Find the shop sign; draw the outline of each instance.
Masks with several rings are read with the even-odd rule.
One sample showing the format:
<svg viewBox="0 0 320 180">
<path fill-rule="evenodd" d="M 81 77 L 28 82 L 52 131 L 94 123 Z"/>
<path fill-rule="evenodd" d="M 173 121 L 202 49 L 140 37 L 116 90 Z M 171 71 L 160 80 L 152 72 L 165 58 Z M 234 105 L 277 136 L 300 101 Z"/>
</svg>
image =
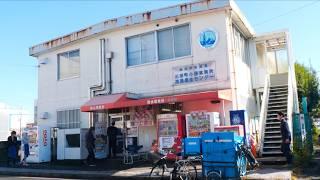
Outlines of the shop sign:
<svg viewBox="0 0 320 180">
<path fill-rule="evenodd" d="M 175 97 L 171 97 L 167 98 L 160 98 L 148 99 L 147 101 L 147 105 L 160 104 L 168 103 L 172 102 L 176 102 L 177 100 L 177 98 Z"/>
<path fill-rule="evenodd" d="M 104 105 L 97 105 L 93 106 L 90 106 L 90 110 L 103 110 L 104 109 Z"/>
<path fill-rule="evenodd" d="M 199 41 L 200 46 L 207 49 L 210 48 L 212 48 L 216 46 L 218 40 L 218 36 L 216 32 L 214 30 L 208 29 L 206 29 L 201 32 L 200 32 L 198 41 Z"/>
<path fill-rule="evenodd" d="M 47 134 L 47 130 L 44 129 L 43 132 L 43 146 L 47 146 L 48 140 Z"/>
<path fill-rule="evenodd" d="M 213 61 L 210 62 L 202 63 L 176 67 L 173 69 L 174 81 L 175 81 L 174 84 L 176 85 L 193 83 L 197 82 L 201 82 L 206 81 L 215 80 L 216 76 L 215 67 L 215 62 Z"/>
</svg>

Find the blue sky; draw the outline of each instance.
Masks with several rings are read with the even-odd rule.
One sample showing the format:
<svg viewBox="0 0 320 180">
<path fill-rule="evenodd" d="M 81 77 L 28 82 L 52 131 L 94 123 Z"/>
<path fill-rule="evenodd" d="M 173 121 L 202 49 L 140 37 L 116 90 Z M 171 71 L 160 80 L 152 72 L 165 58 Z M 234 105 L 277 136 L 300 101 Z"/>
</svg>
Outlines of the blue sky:
<svg viewBox="0 0 320 180">
<path fill-rule="evenodd" d="M 33 103 L 37 96 L 37 76 L 36 59 L 28 56 L 28 48 L 33 45 L 80 29 L 110 18 L 116 17 L 158 8 L 180 3 L 187 2 L 186 0 L 174 1 L 165 0 L 159 1 L 151 0 L 139 1 L 135 0 L 127 1 L 73 1 L 0 1 L 0 97 L 0 101 L 13 106 L 23 107 L 31 111 L 33 110 Z M 319 38 L 320 28 L 320 2 L 295 0 L 291 1 L 238 0 L 237 3 L 257 33 L 266 32 L 286 28 L 290 30 L 295 58 L 299 61 L 309 65 L 309 58 L 315 70 L 320 70 L 320 57 L 318 56 L 320 36 Z"/>
</svg>

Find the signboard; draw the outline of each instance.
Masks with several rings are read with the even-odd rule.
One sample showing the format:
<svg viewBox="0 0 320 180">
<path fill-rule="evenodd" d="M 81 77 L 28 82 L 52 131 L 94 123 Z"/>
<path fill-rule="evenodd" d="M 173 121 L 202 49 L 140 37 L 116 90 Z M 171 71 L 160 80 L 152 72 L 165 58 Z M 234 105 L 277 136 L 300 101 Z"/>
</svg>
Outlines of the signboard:
<svg viewBox="0 0 320 180">
<path fill-rule="evenodd" d="M 216 76 L 215 67 L 215 63 L 216 62 L 212 61 L 210 62 L 195 64 L 188 65 L 176 67 L 173 68 L 174 82 L 175 85 L 186 84 L 197 82 L 201 82 L 206 81 L 215 80 Z"/>
<path fill-rule="evenodd" d="M 107 153 L 106 154 L 107 149 L 105 140 L 104 139 L 105 135 L 106 137 L 106 123 L 102 122 L 99 122 L 95 123 L 95 138 L 96 136 L 95 145 L 95 156 L 98 160 L 99 159 L 105 158 Z"/>
<path fill-rule="evenodd" d="M 305 114 L 300 114 L 299 119 L 301 131 L 302 141 L 304 141 L 306 137 L 305 121 L 304 115 Z"/>
<path fill-rule="evenodd" d="M 189 137 L 200 137 L 202 133 L 206 132 L 210 132 L 210 115 L 207 113 L 201 112 L 203 113 L 191 113 L 191 115 L 187 115 L 187 133 Z"/>
<path fill-rule="evenodd" d="M 216 46 L 218 40 L 218 36 L 216 32 L 214 30 L 208 29 L 203 30 L 199 35 L 199 39 L 198 40 L 201 47 L 208 49 L 208 48 L 212 48 Z"/>
</svg>

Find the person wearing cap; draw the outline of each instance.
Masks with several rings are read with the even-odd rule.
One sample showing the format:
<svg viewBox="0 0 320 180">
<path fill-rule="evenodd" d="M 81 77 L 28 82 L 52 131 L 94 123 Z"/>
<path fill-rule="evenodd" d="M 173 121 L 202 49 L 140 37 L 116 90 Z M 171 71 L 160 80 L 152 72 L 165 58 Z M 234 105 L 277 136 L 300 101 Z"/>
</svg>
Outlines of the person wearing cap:
<svg viewBox="0 0 320 180">
<path fill-rule="evenodd" d="M 277 119 L 281 121 L 280 127 L 282 139 L 281 148 L 281 150 L 285 156 L 287 160 L 287 163 L 290 164 L 292 163 L 292 155 L 290 147 L 291 141 L 291 133 L 286 119 L 283 112 L 278 112 L 277 115 Z"/>
<path fill-rule="evenodd" d="M 116 156 L 116 149 L 117 139 L 118 129 L 119 128 L 115 127 L 115 122 L 113 121 L 111 125 L 107 128 L 107 132 L 109 147 L 109 153 L 108 158 L 111 158 L 111 154 L 112 152 L 112 157 L 115 158 Z"/>
</svg>

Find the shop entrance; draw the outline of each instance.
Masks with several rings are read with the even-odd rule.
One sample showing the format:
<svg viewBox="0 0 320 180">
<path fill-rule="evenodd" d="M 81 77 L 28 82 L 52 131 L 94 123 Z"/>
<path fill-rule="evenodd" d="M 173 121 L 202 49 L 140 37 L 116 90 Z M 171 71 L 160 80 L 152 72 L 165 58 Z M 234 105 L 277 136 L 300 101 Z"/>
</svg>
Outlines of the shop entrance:
<svg viewBox="0 0 320 180">
<path fill-rule="evenodd" d="M 119 128 L 118 129 L 117 139 L 117 143 L 116 150 L 117 156 L 122 156 L 123 152 L 123 149 L 125 145 L 124 142 L 124 128 L 123 130 L 124 124 L 124 119 L 123 115 L 110 115 L 109 121 L 108 125 L 111 126 L 112 122 L 115 122 L 115 127 Z"/>
</svg>

